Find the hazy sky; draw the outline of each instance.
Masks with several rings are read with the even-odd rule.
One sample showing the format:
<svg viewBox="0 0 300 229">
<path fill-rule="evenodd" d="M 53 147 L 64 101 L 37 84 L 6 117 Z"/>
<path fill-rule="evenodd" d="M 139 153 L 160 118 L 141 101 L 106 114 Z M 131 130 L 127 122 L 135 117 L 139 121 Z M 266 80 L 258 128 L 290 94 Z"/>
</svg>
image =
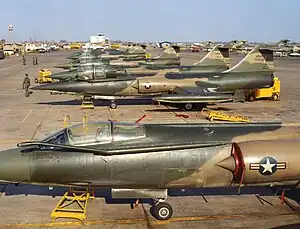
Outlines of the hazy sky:
<svg viewBox="0 0 300 229">
<path fill-rule="evenodd" d="M 7 24 L 14 24 L 13 40 L 24 40 L 30 38 L 56 40 L 64 39 L 71 40 L 88 40 L 90 35 L 95 35 L 99 32 L 103 32 L 107 37 L 113 40 L 150 41 L 159 41 L 163 40 L 176 41 L 201 41 L 208 40 L 227 41 L 235 39 L 243 39 L 251 41 L 277 41 L 281 39 L 290 39 L 294 41 L 300 41 L 300 0 L 294 0 L 178 0 L 51 0 L 10 0 L 1 2 L 0 38 L 8 38 Z"/>
</svg>

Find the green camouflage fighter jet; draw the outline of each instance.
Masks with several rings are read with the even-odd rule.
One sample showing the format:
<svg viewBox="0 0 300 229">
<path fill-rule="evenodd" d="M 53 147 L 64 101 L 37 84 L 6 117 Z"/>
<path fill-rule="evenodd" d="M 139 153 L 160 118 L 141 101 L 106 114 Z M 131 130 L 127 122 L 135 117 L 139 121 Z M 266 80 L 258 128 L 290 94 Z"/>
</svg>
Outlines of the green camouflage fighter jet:
<svg viewBox="0 0 300 229">
<path fill-rule="evenodd" d="M 161 69 L 158 68 L 154 69 L 138 65 L 123 63 L 118 63 L 102 62 L 98 59 L 95 59 L 90 62 L 83 61 L 81 62 L 86 62 L 85 64 L 77 65 L 77 71 L 73 71 L 56 73 L 52 74 L 51 77 L 53 79 L 65 81 L 65 80 L 76 79 L 80 78 L 82 81 L 86 78 L 91 80 L 93 79 L 97 79 L 98 74 L 97 71 L 103 71 L 98 67 L 103 67 L 107 72 L 109 69 L 114 72 L 113 76 L 117 76 L 116 71 L 120 71 L 120 76 L 123 76 L 125 71 L 128 75 L 141 77 L 144 76 L 152 76 L 160 73 L 160 70 L 165 70 L 165 68 Z M 176 72 L 213 72 L 218 73 L 223 71 L 229 69 L 230 63 L 229 52 L 228 48 L 224 48 L 217 44 L 210 52 L 206 54 L 203 58 L 192 65 L 188 66 L 174 66 L 166 71 L 170 72 L 173 71 Z M 91 69 L 95 68 L 93 74 L 91 74 Z M 86 75 L 86 77 L 78 77 L 79 74 L 81 76 Z M 109 78 L 113 75 L 106 77 Z M 86 74 L 84 73 L 86 70 Z M 159 58 L 155 59 L 158 60 Z"/>
<path fill-rule="evenodd" d="M 102 77 L 92 80 L 80 80 L 54 83 L 36 86 L 30 89 L 37 90 L 47 90 L 65 93 L 69 93 L 80 94 L 90 99 L 91 97 L 96 96 L 100 98 L 112 100 L 110 106 L 113 109 L 117 107 L 115 97 L 132 96 L 154 96 L 153 101 L 163 102 L 183 106 L 188 110 L 198 106 L 202 107 L 209 103 L 238 101 L 244 98 L 237 99 L 231 96 L 239 90 L 248 89 L 268 88 L 274 85 L 274 75 L 273 52 L 270 50 L 260 49 L 256 46 L 237 65 L 220 73 L 185 72 L 172 72 L 150 77 L 142 77 L 138 78 L 130 76 L 126 77 L 117 77 L 109 80 L 105 75 L 105 70 L 102 71 Z"/>
<path fill-rule="evenodd" d="M 165 69 L 167 67 L 162 63 L 175 63 L 170 61 L 181 59 L 180 58 L 179 54 L 174 55 L 174 53 L 179 52 L 178 48 L 176 52 L 172 46 L 163 52 L 163 54 L 154 58 L 148 58 L 145 49 L 146 46 L 137 46 L 130 49 L 126 54 L 122 55 L 111 55 L 101 54 L 97 55 L 89 54 L 84 54 L 75 57 L 73 62 L 69 63 L 61 64 L 53 66 L 59 68 L 68 69 L 72 68 L 73 69 L 82 63 L 89 63 L 93 61 L 97 61 L 109 64 L 110 60 L 117 60 L 123 58 L 124 63 L 110 63 L 110 65 L 114 65 L 119 67 L 122 66 L 130 68 L 137 68 L 141 66 L 143 62 L 133 63 L 127 63 L 129 62 L 147 60 L 147 66 L 151 64 L 151 68 L 161 69 Z M 181 64 L 176 62 L 176 67 Z M 167 64 L 168 69 L 171 66 Z"/>
<path fill-rule="evenodd" d="M 78 124 L 59 131 L 41 141 L 19 143 L 17 147 L 1 151 L 0 172 L 0 180 L 5 183 L 15 183 L 38 184 L 48 186 L 56 186 L 94 188 L 110 188 L 112 198 L 152 199 L 150 212 L 153 217 L 159 220 L 167 220 L 172 216 L 173 208 L 167 201 L 169 188 L 177 188 L 182 189 L 191 188 L 238 187 L 247 186 L 299 187 L 300 171 L 300 137 L 300 131 L 299 126 L 286 125 L 279 123 L 239 123 L 197 124 L 193 123 L 183 124 L 147 124 L 114 122 L 110 121 Z"/>
</svg>

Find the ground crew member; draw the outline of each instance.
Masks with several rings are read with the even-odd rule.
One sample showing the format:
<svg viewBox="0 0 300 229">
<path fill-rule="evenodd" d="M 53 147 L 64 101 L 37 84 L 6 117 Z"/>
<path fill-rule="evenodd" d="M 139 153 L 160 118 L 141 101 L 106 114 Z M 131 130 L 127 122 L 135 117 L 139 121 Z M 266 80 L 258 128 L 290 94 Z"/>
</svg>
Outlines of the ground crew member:
<svg viewBox="0 0 300 229">
<path fill-rule="evenodd" d="M 22 55 L 22 59 L 23 65 L 26 65 L 26 60 L 25 55 Z"/>
<path fill-rule="evenodd" d="M 25 96 L 27 97 L 31 96 L 29 95 L 32 94 L 32 92 L 29 92 L 30 82 L 30 77 L 29 79 L 28 74 L 25 74 L 25 79 L 24 77 L 23 84 L 22 84 L 24 91 L 25 89 Z"/>
</svg>

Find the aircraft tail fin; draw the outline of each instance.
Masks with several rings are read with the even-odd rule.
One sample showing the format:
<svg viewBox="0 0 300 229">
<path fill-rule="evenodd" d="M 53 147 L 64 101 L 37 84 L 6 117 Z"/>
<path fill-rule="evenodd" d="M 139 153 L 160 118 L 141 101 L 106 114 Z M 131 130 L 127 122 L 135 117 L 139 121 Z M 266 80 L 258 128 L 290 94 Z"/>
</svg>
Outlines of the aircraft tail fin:
<svg viewBox="0 0 300 229">
<path fill-rule="evenodd" d="M 269 72 L 274 71 L 273 52 L 273 50 L 259 48 L 259 46 L 255 46 L 238 64 L 231 68 L 223 72 L 223 73 L 236 72 L 254 72 L 259 71 L 257 72 L 265 71 Z"/>
<path fill-rule="evenodd" d="M 245 102 L 245 93 L 243 89 L 237 89 L 234 94 L 233 98 L 233 102 Z"/>
<path fill-rule="evenodd" d="M 228 67 L 228 68 L 230 67 L 230 63 L 229 48 L 225 47 L 223 47 L 219 44 L 215 46 L 214 46 L 211 51 L 206 54 L 201 60 L 193 64 L 195 66 L 210 66 L 223 65 Z"/>
<path fill-rule="evenodd" d="M 167 47 L 165 51 L 159 56 L 156 58 L 167 58 L 178 57 L 180 54 L 180 47 L 178 46 L 171 46 Z"/>
</svg>

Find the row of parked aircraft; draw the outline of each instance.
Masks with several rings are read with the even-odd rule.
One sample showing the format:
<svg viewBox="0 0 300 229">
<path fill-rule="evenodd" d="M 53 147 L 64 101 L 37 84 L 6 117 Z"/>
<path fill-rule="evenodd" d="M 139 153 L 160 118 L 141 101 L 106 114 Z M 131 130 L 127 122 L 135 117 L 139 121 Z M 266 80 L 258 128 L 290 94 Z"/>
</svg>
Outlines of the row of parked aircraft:
<svg viewBox="0 0 300 229">
<path fill-rule="evenodd" d="M 300 56 L 300 45 L 294 44 L 291 43 L 287 38 L 276 43 L 264 44 L 260 44 L 260 46 L 265 48 L 272 49 L 274 52 L 274 56 Z M 238 53 L 246 53 L 252 49 L 256 44 L 252 43 L 248 43 L 248 41 L 244 40 L 234 40 L 232 41 L 227 43 L 223 43 L 223 45 L 230 48 L 230 51 L 234 51 Z M 200 43 L 193 43 L 189 49 L 193 52 L 199 52 L 200 50 L 205 51 L 210 51 L 216 44 L 215 42 L 207 41 L 208 42 Z"/>
</svg>

